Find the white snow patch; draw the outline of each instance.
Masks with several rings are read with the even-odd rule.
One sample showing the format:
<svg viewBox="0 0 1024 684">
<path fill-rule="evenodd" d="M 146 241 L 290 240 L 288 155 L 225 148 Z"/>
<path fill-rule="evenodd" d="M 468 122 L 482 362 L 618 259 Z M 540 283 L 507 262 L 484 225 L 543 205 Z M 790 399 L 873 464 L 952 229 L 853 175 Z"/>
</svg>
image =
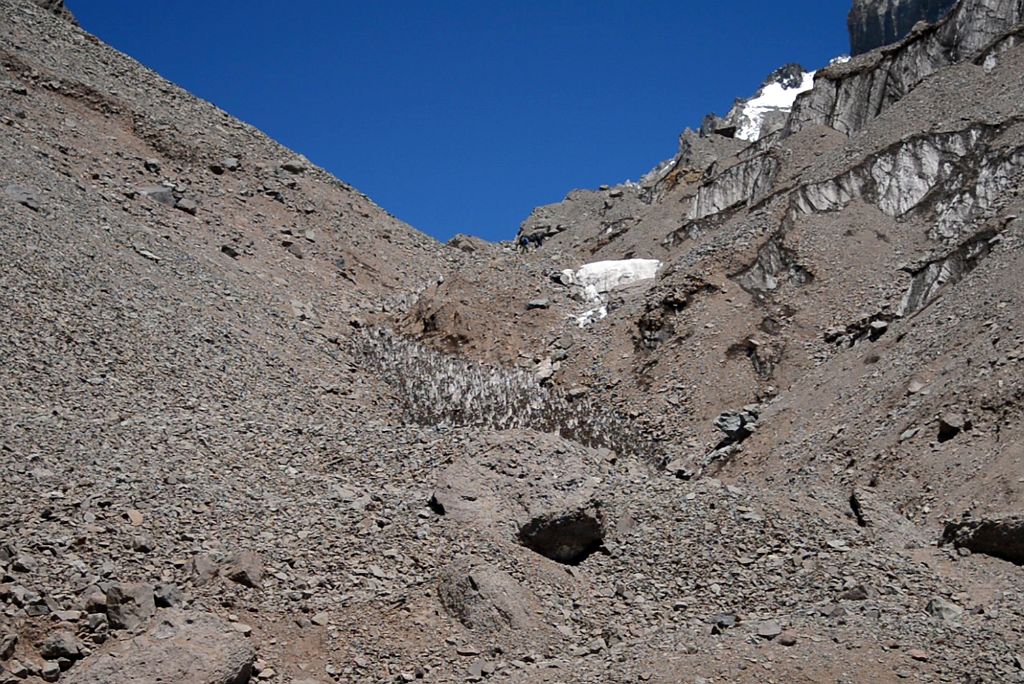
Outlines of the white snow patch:
<svg viewBox="0 0 1024 684">
<path fill-rule="evenodd" d="M 579 327 L 583 328 L 588 326 L 595 321 L 605 318 L 607 315 L 607 305 L 602 305 L 599 307 L 588 310 L 576 317 Z"/>
<path fill-rule="evenodd" d="M 629 259 L 627 260 L 614 260 L 589 263 L 576 270 L 569 269 L 561 271 L 571 285 L 581 288 L 585 301 L 598 305 L 576 317 L 580 327 L 584 327 L 596 320 L 603 318 L 607 315 L 607 310 L 605 294 L 615 289 L 655 277 L 662 264 L 658 259 Z"/>
<path fill-rule="evenodd" d="M 805 72 L 799 86 L 791 88 L 785 88 L 781 83 L 772 83 L 762 88 L 755 97 L 745 103 L 742 110 L 740 127 L 734 137 L 751 142 L 755 141 L 759 138 L 762 122 L 767 113 L 775 111 L 790 111 L 798 95 L 813 88 L 815 71 Z"/>
<path fill-rule="evenodd" d="M 593 293 L 592 300 L 611 290 L 643 280 L 654 278 L 661 265 L 661 261 L 654 259 L 630 259 L 593 262 L 585 265 L 574 272 L 570 269 L 562 272 L 574 284 L 581 286 L 589 293 Z"/>
<path fill-rule="evenodd" d="M 829 61 L 828 66 L 843 64 L 850 62 L 852 58 L 848 55 L 842 55 L 833 58 Z"/>
</svg>

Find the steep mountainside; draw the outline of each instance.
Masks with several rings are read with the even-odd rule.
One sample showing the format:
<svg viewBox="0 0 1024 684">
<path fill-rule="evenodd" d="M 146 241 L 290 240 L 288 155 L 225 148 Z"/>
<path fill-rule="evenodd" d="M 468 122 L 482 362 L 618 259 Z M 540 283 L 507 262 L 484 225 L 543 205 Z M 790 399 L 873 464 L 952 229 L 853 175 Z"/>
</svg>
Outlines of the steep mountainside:
<svg viewBox="0 0 1024 684">
<path fill-rule="evenodd" d="M 808 74 L 794 65 L 774 73 L 755 99 L 681 137 L 677 154 L 633 184 L 577 191 L 527 217 L 515 243 L 494 245 L 463 235 L 442 246 L 392 218 L 362 194 L 207 103 L 199 101 L 30 0 L 0 0 L 0 298 L 0 682 L 587 682 L 1023 682 L 1024 508 L 1024 194 L 1024 0 L 960 0 L 949 14 L 890 45 Z"/>
</svg>

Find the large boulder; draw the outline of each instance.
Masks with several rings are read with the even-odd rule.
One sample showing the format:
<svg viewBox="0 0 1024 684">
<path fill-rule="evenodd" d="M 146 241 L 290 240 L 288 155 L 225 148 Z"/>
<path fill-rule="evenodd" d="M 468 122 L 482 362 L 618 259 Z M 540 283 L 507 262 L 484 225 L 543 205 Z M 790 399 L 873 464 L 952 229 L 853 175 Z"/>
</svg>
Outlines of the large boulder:
<svg viewBox="0 0 1024 684">
<path fill-rule="evenodd" d="M 852 55 L 861 54 L 882 46 L 897 42 L 907 35 L 918 21 L 934 22 L 941 18 L 956 4 L 956 0 L 855 0 L 848 18 L 848 24 Z"/>
<path fill-rule="evenodd" d="M 127 640 L 112 643 L 71 670 L 61 681 L 67 684 L 151 684 L 155 682 L 188 682 L 192 684 L 245 684 L 250 678 L 255 652 L 249 641 L 226 623 L 211 614 L 168 609 L 160 612 L 158 619 L 146 632 Z"/>
<path fill-rule="evenodd" d="M 440 472 L 432 497 L 432 507 L 459 522 L 481 529 L 507 530 L 510 524 L 518 530 L 535 518 L 590 507 L 596 496 L 602 473 L 600 459 L 597 453 L 552 435 L 521 431 L 511 431 L 496 435 L 483 435 L 474 442 L 464 458 L 457 459 Z"/>
</svg>

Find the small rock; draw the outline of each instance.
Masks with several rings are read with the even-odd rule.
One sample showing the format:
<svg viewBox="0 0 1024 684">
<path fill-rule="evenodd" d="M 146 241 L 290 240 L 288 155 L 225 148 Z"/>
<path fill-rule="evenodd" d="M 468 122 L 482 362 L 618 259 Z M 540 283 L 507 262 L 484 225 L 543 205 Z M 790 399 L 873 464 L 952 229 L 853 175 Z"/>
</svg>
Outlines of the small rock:
<svg viewBox="0 0 1024 684">
<path fill-rule="evenodd" d="M 550 306 L 550 300 L 545 298 L 539 299 L 530 300 L 527 305 L 527 310 L 542 309 L 548 309 Z"/>
<path fill-rule="evenodd" d="M 762 638 L 769 640 L 776 638 L 782 633 L 782 627 L 777 621 L 768 621 L 760 624 L 757 631 L 757 635 Z"/>
<path fill-rule="evenodd" d="M 30 673 L 27 667 L 18 660 L 12 660 L 5 665 L 9 673 L 17 679 L 24 679 L 28 677 Z"/>
<path fill-rule="evenodd" d="M 199 206 L 195 200 L 188 198 L 182 198 L 176 202 L 174 207 L 191 215 L 196 215 Z"/>
<path fill-rule="evenodd" d="M 235 554 L 229 559 L 222 571 L 222 575 L 232 581 L 251 588 L 258 588 L 261 584 L 263 573 L 263 567 L 262 562 L 257 554 L 251 551 L 244 551 Z"/>
<path fill-rule="evenodd" d="M 714 615 L 711 619 L 712 627 L 712 633 L 719 634 L 726 629 L 734 628 L 738 623 L 738 619 L 735 614 L 723 613 Z"/>
<path fill-rule="evenodd" d="M 227 157 L 217 162 L 211 163 L 208 168 L 216 175 L 220 175 L 227 171 L 233 172 L 238 170 L 240 167 L 240 163 L 238 159 L 233 157 Z"/>
<path fill-rule="evenodd" d="M 210 580 L 217 574 L 218 566 L 215 560 L 208 554 L 202 553 L 196 555 L 191 562 L 192 573 L 197 584 L 202 584 Z"/>
<path fill-rule="evenodd" d="M 133 535 L 132 542 L 132 549 L 137 552 L 146 553 L 152 552 L 155 548 L 155 542 L 151 536 L 147 534 Z"/>
<path fill-rule="evenodd" d="M 795 634 L 791 632 L 785 631 L 779 636 L 779 643 L 784 646 L 789 647 L 795 645 L 797 642 L 797 638 Z"/>
<path fill-rule="evenodd" d="M 39 212 L 40 206 L 33 191 L 21 185 L 12 184 L 5 187 L 5 193 L 8 198 L 21 205 L 33 211 Z"/>
<path fill-rule="evenodd" d="M 907 655 L 914 660 L 923 662 L 930 660 L 930 655 L 926 652 L 920 649 L 914 649 L 907 650 Z"/>
<path fill-rule="evenodd" d="M 82 592 L 80 597 L 81 605 L 87 613 L 104 613 L 106 610 L 106 596 L 102 590 L 96 585 L 91 585 Z"/>
<path fill-rule="evenodd" d="M 109 623 L 107 617 L 104 613 L 90 613 L 87 617 L 87 625 L 90 631 L 96 633 L 105 633 L 109 628 Z"/>
<path fill-rule="evenodd" d="M 542 360 L 535 368 L 534 375 L 537 381 L 542 383 L 551 379 L 555 372 L 555 368 L 551 358 L 549 357 Z"/>
<path fill-rule="evenodd" d="M 55 682 L 59 679 L 61 670 L 58 663 L 47 659 L 42 665 L 39 672 L 41 678 L 47 682 Z"/>
<path fill-rule="evenodd" d="M 18 635 L 11 633 L 0 636 L 0 660 L 8 660 L 13 654 L 18 641 Z"/>
<path fill-rule="evenodd" d="M 162 205 L 171 207 L 175 206 L 176 202 L 172 189 L 165 186 L 147 186 L 139 190 L 140 194 Z"/>
<path fill-rule="evenodd" d="M 35 559 L 31 556 L 27 554 L 19 554 L 13 561 L 11 567 L 16 572 L 30 573 L 35 571 L 37 569 L 38 565 Z"/>
<path fill-rule="evenodd" d="M 41 645 L 39 650 L 42 657 L 48 660 L 56 660 L 63 658 L 70 660 L 79 660 L 82 656 L 81 649 L 82 645 L 72 632 L 65 630 L 59 630 L 47 638 Z"/>
<path fill-rule="evenodd" d="M 296 157 L 287 161 L 286 161 L 281 164 L 281 168 L 285 171 L 295 174 L 300 174 L 307 170 L 307 163 L 305 159 L 301 157 Z"/>
<path fill-rule="evenodd" d="M 692 479 L 696 473 L 693 469 L 690 468 L 688 462 L 682 459 L 675 459 L 666 466 L 666 472 L 679 479 L 684 481 Z"/>
<path fill-rule="evenodd" d="M 110 625 L 116 629 L 134 629 L 153 616 L 156 610 L 153 586 L 145 584 L 114 584 L 106 593 L 106 610 Z"/>
<path fill-rule="evenodd" d="M 939 420 L 939 426 L 938 441 L 943 442 L 948 441 L 954 438 L 962 432 L 967 426 L 967 422 L 963 415 L 958 413 L 949 412 L 942 415 Z"/>
<path fill-rule="evenodd" d="M 925 609 L 928 614 L 945 622 L 954 622 L 960 618 L 963 612 L 962 608 L 940 597 L 938 597 L 929 601 Z"/>
<path fill-rule="evenodd" d="M 904 431 L 899 437 L 899 442 L 904 442 L 909 440 L 916 436 L 920 430 L 920 428 L 910 428 Z"/>
<path fill-rule="evenodd" d="M 185 601 L 183 592 L 177 585 L 168 583 L 162 583 L 155 586 L 154 594 L 154 600 L 157 607 L 164 608 L 173 608 L 182 607 Z"/>
<path fill-rule="evenodd" d="M 862 601 L 867 600 L 870 596 L 870 591 L 863 585 L 858 585 L 842 592 L 839 596 L 839 600 L 854 601 Z"/>
</svg>

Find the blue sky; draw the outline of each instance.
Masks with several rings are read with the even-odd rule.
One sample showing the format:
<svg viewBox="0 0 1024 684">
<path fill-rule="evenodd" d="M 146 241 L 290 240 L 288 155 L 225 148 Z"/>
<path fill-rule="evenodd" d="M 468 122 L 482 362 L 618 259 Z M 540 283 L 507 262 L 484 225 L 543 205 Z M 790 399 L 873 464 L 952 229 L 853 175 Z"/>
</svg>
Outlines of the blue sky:
<svg viewBox="0 0 1024 684">
<path fill-rule="evenodd" d="M 494 240 L 510 238 L 534 206 L 560 200 L 570 190 L 635 179 L 675 152 L 678 134 L 687 126 L 696 127 L 707 111 L 726 112 L 735 98 L 752 94 L 769 72 L 789 61 L 813 68 L 848 50 L 845 0 L 734 0 L 728 3 L 657 0 L 370 0 L 177 0 L 173 3 L 130 0 L 66 0 L 84 28 L 192 92 L 257 127 L 368 194 L 385 209 L 442 241 L 461 231 Z"/>
</svg>

